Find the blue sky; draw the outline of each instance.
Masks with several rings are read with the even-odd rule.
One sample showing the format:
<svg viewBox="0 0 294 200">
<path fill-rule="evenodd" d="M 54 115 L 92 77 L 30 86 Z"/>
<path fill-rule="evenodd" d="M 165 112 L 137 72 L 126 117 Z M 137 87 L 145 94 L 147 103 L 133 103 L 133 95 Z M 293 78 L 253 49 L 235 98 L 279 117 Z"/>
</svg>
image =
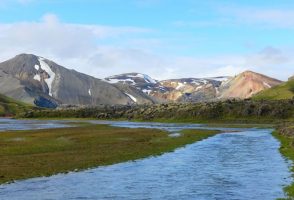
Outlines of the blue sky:
<svg viewBox="0 0 294 200">
<path fill-rule="evenodd" d="M 67 67 L 102 78 L 109 75 L 134 71 L 146 73 L 158 79 L 184 77 L 194 77 L 228 75 L 233 75 L 246 70 L 252 70 L 285 80 L 294 73 L 294 2 L 290 0 L 277 1 L 273 0 L 246 1 L 242 0 L 208 0 L 204 1 L 192 0 L 52 0 L 0 0 L 0 60 L 7 59 L 21 52 L 33 53 L 49 58 Z"/>
</svg>

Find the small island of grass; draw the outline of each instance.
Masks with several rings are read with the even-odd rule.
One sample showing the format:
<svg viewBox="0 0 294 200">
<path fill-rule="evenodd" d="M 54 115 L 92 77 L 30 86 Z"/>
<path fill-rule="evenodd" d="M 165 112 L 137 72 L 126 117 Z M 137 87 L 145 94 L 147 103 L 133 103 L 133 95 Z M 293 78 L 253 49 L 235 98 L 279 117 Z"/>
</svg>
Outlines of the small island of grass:
<svg viewBox="0 0 294 200">
<path fill-rule="evenodd" d="M 170 137 L 167 132 L 155 129 L 141 129 L 119 128 L 113 127 L 106 125 L 81 125 L 78 127 L 38 130 L 24 131 L 14 131 L 4 132 L 0 134 L 0 183 L 11 182 L 11 181 L 35 177 L 45 176 L 72 171 L 81 170 L 106 165 L 148 157 L 163 154 L 161 153 L 172 151 L 177 148 L 201 140 L 219 133 L 218 131 L 204 130 L 184 130 L 179 137 Z"/>
</svg>

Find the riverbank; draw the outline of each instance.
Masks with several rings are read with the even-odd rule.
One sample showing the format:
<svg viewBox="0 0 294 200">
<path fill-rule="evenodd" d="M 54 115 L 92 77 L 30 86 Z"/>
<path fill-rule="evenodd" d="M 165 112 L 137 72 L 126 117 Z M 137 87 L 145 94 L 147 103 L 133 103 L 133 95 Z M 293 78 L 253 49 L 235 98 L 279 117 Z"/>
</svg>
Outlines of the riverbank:
<svg viewBox="0 0 294 200">
<path fill-rule="evenodd" d="M 0 183 L 11 182 L 11 181 L 35 177 L 47 176 L 59 173 L 65 173 L 69 171 L 76 171 L 106 165 L 143 158 L 150 156 L 155 156 L 195 142 L 217 134 L 220 131 L 196 130 L 184 130 L 179 137 L 170 137 L 167 132 L 155 129 L 140 129 L 120 128 L 103 125 L 93 125 L 85 124 L 78 127 L 25 131 L 14 131 L 4 132 L 0 134 Z"/>
<path fill-rule="evenodd" d="M 228 101 L 193 103 L 174 103 L 164 104 L 142 105 L 131 105 L 133 106 L 115 105 L 111 106 L 103 105 L 92 107 L 58 109 L 54 110 L 44 109 L 27 112 L 19 115 L 18 117 L 29 118 L 52 118 L 56 119 L 71 118 L 90 118 L 102 120 L 125 120 L 148 121 L 175 122 L 179 123 L 184 122 L 200 123 L 223 122 L 228 123 L 232 122 L 243 123 L 277 123 L 288 120 L 294 120 L 294 100 L 264 101 L 260 101 L 248 100 L 244 101 L 230 100 L 226 100 Z"/>
<path fill-rule="evenodd" d="M 284 124 L 277 128 L 277 130 L 273 132 L 273 134 L 281 143 L 280 151 L 283 156 L 292 161 L 292 165 L 291 170 L 294 176 L 294 131 L 294 123 L 290 123 L 288 124 Z M 294 182 L 292 182 L 292 184 L 284 188 L 285 192 L 286 193 L 288 198 L 286 199 L 294 199 Z"/>
</svg>

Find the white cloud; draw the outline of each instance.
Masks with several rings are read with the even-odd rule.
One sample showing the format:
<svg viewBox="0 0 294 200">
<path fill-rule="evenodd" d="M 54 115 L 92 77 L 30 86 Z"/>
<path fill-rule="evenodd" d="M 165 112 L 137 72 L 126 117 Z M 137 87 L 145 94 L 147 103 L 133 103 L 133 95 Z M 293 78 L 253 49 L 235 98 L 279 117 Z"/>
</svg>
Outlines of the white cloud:
<svg viewBox="0 0 294 200">
<path fill-rule="evenodd" d="M 287 63 L 289 60 L 289 59 L 280 49 L 269 46 L 267 47 L 266 47 L 256 54 L 252 55 L 249 55 L 247 58 L 247 63 L 249 64 L 253 64 L 260 67 L 265 67 L 271 65 L 279 65 Z"/>
<path fill-rule="evenodd" d="M 111 40 L 120 37 L 132 37 L 138 34 L 145 33 L 151 31 L 146 29 L 134 27 L 114 27 L 90 25 L 70 24 L 61 23 L 55 15 L 51 14 L 43 16 L 41 22 L 25 22 L 10 24 L 0 24 L 0 59 L 5 59 L 24 52 L 28 53 L 32 53 L 55 59 L 61 62 L 61 64 L 67 64 L 69 61 L 74 60 L 78 61 L 80 59 L 84 62 L 87 58 L 92 58 L 94 53 L 100 54 L 106 51 L 107 48 L 99 44 L 107 40 Z M 77 62 L 74 66 L 78 67 L 81 63 Z M 82 67 L 80 70 L 84 71 Z"/>
<path fill-rule="evenodd" d="M 25 22 L 9 24 L 0 24 L 0 60 L 5 60 L 21 53 L 31 53 L 45 57 L 54 61 L 61 65 L 96 77 L 101 78 L 115 74 L 129 72 L 140 72 L 148 74 L 157 79 L 161 79 L 185 77 L 198 77 L 228 75 L 234 75 L 244 70 L 249 69 L 286 80 L 290 76 L 289 72 L 293 71 L 294 59 L 294 51 L 291 50 L 286 53 L 280 49 L 272 47 L 268 47 L 259 52 L 246 55 L 234 54 L 236 55 L 225 55 L 201 57 L 191 57 L 160 55 L 156 54 L 152 49 L 165 44 L 159 39 L 150 37 L 154 30 L 135 27 L 117 27 L 93 25 L 69 24 L 60 22 L 58 18 L 52 14 L 46 14 L 39 22 Z M 147 33 L 148 37 L 144 37 Z"/>
<path fill-rule="evenodd" d="M 292 9 L 263 8 L 245 7 L 232 7 L 228 6 L 230 7 L 223 7 L 219 10 L 223 16 L 223 17 L 227 19 L 227 23 L 236 24 L 243 25 L 241 24 L 253 25 L 257 25 L 270 28 L 294 28 L 294 10 Z"/>
<path fill-rule="evenodd" d="M 262 28 L 273 28 L 294 29 L 294 9 L 289 9 L 267 8 L 246 7 L 234 6 L 220 6 L 214 8 L 215 14 L 215 18 L 208 20 L 199 20 L 195 21 L 177 20 L 170 23 L 176 27 L 217 27 L 240 26 L 245 26 L 243 25 Z"/>
</svg>

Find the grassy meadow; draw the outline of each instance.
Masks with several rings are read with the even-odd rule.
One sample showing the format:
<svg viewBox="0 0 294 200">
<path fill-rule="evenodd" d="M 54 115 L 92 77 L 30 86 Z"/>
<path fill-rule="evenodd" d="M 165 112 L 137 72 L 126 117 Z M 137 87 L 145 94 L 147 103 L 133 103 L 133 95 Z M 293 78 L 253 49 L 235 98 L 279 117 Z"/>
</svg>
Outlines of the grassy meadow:
<svg viewBox="0 0 294 200">
<path fill-rule="evenodd" d="M 294 80 L 290 80 L 286 82 L 274 87 L 263 91 L 254 96 L 253 99 L 258 100 L 275 100 L 288 99 L 292 99 L 294 96 Z"/>
<path fill-rule="evenodd" d="M 167 132 L 154 129 L 141 129 L 119 128 L 113 127 L 106 125 L 88 125 L 84 124 L 78 127 L 24 131 L 14 131 L 4 132 L 0 134 L 0 183 L 10 182 L 16 180 L 50 175 L 85 169 L 148 157 L 163 154 L 161 153 L 172 151 L 177 148 L 201 140 L 219 133 L 218 131 L 196 130 L 186 130 L 178 137 L 170 137 Z"/>
</svg>

